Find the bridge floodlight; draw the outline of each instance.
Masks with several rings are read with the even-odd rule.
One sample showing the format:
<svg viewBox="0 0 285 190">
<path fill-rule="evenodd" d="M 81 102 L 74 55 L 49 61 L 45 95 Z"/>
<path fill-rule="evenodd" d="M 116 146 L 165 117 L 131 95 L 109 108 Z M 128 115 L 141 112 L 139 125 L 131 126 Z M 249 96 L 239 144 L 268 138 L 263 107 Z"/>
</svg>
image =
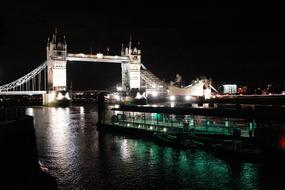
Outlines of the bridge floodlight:
<svg viewBox="0 0 285 190">
<path fill-rule="evenodd" d="M 57 96 L 57 100 L 62 100 L 64 97 L 60 91 Z"/>
<path fill-rule="evenodd" d="M 67 92 L 64 97 L 69 100 L 71 99 L 68 92 Z"/>
<path fill-rule="evenodd" d="M 137 93 L 135 99 L 141 99 L 145 96 L 141 95 L 138 91 Z"/>
</svg>

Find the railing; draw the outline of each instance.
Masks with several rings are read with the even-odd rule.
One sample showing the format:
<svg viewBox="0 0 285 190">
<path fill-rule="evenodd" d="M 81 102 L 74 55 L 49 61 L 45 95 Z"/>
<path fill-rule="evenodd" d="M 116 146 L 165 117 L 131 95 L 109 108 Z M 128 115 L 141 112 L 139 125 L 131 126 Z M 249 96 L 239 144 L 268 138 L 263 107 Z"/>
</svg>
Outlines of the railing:
<svg viewBox="0 0 285 190">
<path fill-rule="evenodd" d="M 35 91 L 46 90 L 46 75 L 47 61 L 45 61 L 38 67 L 29 73 L 22 77 L 14 81 L 4 85 L 0 86 L 0 92 L 9 91 Z M 43 76 L 42 77 L 41 72 L 43 72 Z M 42 87 L 41 85 L 42 85 L 42 81 L 44 83 Z"/>
<path fill-rule="evenodd" d="M 15 106 L 17 107 L 5 107 L 0 105 L 0 122 L 2 122 L 14 120 L 18 119 L 24 116 L 25 116 L 25 107 Z"/>
</svg>

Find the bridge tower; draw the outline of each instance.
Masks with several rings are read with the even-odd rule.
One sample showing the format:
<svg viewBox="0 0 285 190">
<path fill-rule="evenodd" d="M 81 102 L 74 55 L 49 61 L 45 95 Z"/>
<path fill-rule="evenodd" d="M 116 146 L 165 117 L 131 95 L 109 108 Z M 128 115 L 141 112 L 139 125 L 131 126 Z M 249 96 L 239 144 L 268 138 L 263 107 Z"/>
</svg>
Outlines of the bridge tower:
<svg viewBox="0 0 285 190">
<path fill-rule="evenodd" d="M 55 29 L 55 33 L 52 36 L 52 37 L 51 41 L 48 37 L 47 50 L 47 62 L 48 72 L 47 76 L 48 80 L 48 91 L 65 91 L 67 90 L 66 83 L 66 67 L 67 59 L 66 61 L 67 53 L 67 46 L 65 38 L 65 36 L 62 37 L 58 35 L 57 29 Z"/>
<path fill-rule="evenodd" d="M 132 39 L 130 36 L 130 40 L 128 45 L 129 46 L 124 49 L 124 45 L 122 45 L 121 56 L 124 56 L 129 58 L 129 62 L 127 63 L 122 63 L 121 67 L 122 69 L 122 84 L 123 90 L 136 89 L 140 89 L 140 85 L 141 83 L 140 78 L 141 58 L 141 54 L 140 43 L 138 43 L 138 47 L 136 47 L 132 48 Z"/>
<path fill-rule="evenodd" d="M 46 105 L 58 104 L 60 100 L 65 99 L 71 100 L 70 99 L 68 92 L 67 94 L 66 75 L 67 53 L 67 46 L 66 41 L 64 35 L 63 37 L 58 35 L 57 29 L 55 29 L 55 31 L 53 35 L 52 36 L 51 41 L 48 37 L 48 41 L 46 49 L 47 51 L 47 94 L 43 94 L 43 104 Z"/>
</svg>

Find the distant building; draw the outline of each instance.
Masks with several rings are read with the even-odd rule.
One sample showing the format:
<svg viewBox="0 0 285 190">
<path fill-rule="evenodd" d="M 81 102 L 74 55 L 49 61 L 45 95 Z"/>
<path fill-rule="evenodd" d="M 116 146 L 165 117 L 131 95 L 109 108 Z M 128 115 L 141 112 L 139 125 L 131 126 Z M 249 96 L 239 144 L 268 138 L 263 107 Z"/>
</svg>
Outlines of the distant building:
<svg viewBox="0 0 285 190">
<path fill-rule="evenodd" d="M 240 94 L 247 94 L 248 92 L 248 88 L 249 87 L 245 86 L 240 85 L 237 89 L 237 93 Z"/>
<path fill-rule="evenodd" d="M 223 93 L 226 94 L 236 94 L 237 92 L 237 85 L 235 84 L 224 84 L 223 87 Z"/>
</svg>

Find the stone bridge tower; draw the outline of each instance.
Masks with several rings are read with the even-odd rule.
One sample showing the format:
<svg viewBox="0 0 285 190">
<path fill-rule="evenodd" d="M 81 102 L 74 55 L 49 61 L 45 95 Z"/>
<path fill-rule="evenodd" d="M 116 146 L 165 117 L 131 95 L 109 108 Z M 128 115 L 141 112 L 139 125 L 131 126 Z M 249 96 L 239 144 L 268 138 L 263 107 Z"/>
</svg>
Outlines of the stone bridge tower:
<svg viewBox="0 0 285 190">
<path fill-rule="evenodd" d="M 48 37 L 47 50 L 47 67 L 48 71 L 47 75 L 48 81 L 48 91 L 65 91 L 67 90 L 66 83 L 66 66 L 67 60 L 66 62 L 67 52 L 67 46 L 65 38 L 65 36 L 59 36 L 57 30 L 55 28 L 55 32 L 52 36 L 52 37 L 51 41 Z"/>
<path fill-rule="evenodd" d="M 132 40 L 130 36 L 130 40 L 128 45 L 129 46 L 124 49 L 124 45 L 122 45 L 121 56 L 124 56 L 129 58 L 129 62 L 127 63 L 122 63 L 122 84 L 123 90 L 138 89 L 140 89 L 140 85 L 141 83 L 140 79 L 141 59 L 141 54 L 140 43 L 138 43 L 138 46 L 132 48 Z"/>
</svg>

